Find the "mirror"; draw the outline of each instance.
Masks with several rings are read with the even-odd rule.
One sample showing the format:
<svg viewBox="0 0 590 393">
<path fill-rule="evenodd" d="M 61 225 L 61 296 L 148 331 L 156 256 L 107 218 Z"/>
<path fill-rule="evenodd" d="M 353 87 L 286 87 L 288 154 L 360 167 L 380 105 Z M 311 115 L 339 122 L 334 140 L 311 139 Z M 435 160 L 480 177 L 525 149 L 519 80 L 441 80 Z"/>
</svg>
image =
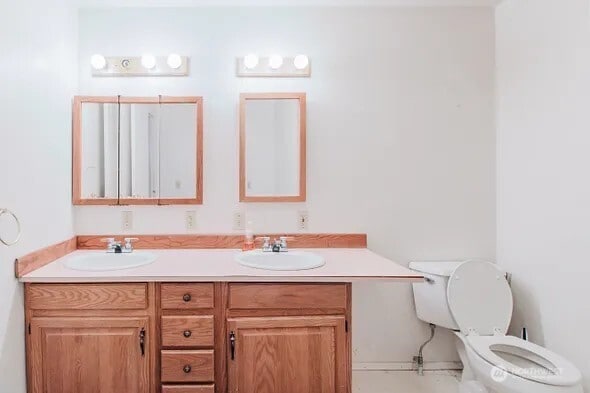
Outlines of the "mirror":
<svg viewBox="0 0 590 393">
<path fill-rule="evenodd" d="M 74 167 L 73 186 L 74 204 L 82 205 L 87 204 L 202 204 L 202 99 L 198 97 L 161 97 L 76 97 L 74 104 L 74 128 L 73 145 Z"/>
<path fill-rule="evenodd" d="M 305 93 L 243 93 L 240 102 L 240 202 L 299 202 L 306 200 L 306 98 Z"/>
<path fill-rule="evenodd" d="M 74 141 L 74 160 L 80 163 L 80 178 L 74 181 L 74 191 L 91 204 L 98 204 L 102 203 L 111 204 L 116 203 L 118 196 L 118 169 L 117 165 L 118 159 L 118 108 L 117 97 L 104 97 L 96 102 L 85 102 L 81 104 L 78 120 L 81 124 L 80 136 Z"/>
</svg>

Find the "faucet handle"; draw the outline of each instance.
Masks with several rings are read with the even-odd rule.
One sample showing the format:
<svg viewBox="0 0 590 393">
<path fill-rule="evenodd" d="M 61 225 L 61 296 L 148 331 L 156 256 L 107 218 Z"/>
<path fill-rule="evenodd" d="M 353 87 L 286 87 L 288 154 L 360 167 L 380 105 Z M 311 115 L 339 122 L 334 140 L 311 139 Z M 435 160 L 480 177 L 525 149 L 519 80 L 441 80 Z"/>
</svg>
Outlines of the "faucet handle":
<svg viewBox="0 0 590 393">
<path fill-rule="evenodd" d="M 257 237 L 256 236 L 255 241 L 261 240 L 263 244 L 262 245 L 262 249 L 265 250 L 269 250 L 271 246 L 270 245 L 270 237 L 268 236 L 260 236 L 262 237 Z"/>
<path fill-rule="evenodd" d="M 108 243 L 113 243 L 115 242 L 115 238 L 113 237 L 109 237 L 111 238 L 103 238 L 99 241 L 103 242 Z"/>
<path fill-rule="evenodd" d="M 132 248 L 132 243 L 139 240 L 138 238 L 124 238 L 125 244 L 125 248 L 131 250 Z"/>
</svg>

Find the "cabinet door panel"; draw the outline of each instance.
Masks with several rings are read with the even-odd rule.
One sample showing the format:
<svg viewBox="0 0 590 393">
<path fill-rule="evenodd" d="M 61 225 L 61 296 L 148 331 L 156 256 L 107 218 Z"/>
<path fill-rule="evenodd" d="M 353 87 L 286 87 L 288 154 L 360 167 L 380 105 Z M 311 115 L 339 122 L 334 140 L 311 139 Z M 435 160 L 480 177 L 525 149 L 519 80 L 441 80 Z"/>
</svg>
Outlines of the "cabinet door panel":
<svg viewBox="0 0 590 393">
<path fill-rule="evenodd" d="M 233 361 L 231 357 L 231 349 L 228 364 L 230 393 L 243 393 L 341 393 L 346 391 L 345 371 L 346 357 L 345 318 L 336 316 L 321 316 L 315 317 L 236 318 L 228 320 L 228 333 L 231 337 L 232 331 L 235 338 L 235 351 Z"/>
<path fill-rule="evenodd" d="M 111 393 L 130 392 L 147 393 L 149 389 L 149 347 L 147 333 L 144 339 L 143 355 L 140 343 L 141 330 L 148 327 L 148 318 L 74 318 L 48 317 L 46 318 L 33 318 L 31 322 L 30 360 L 31 393 Z"/>
</svg>

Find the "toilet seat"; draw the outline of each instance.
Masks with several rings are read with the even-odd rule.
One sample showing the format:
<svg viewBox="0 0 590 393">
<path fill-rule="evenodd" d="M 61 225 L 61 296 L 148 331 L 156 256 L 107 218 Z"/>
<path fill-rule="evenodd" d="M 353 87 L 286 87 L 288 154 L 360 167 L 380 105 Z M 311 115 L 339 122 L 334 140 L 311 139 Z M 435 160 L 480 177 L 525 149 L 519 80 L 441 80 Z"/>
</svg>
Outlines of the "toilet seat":
<svg viewBox="0 0 590 393">
<path fill-rule="evenodd" d="M 554 386 L 572 386 L 578 384 L 581 380 L 581 373 L 574 365 L 562 357 L 543 347 L 513 336 L 469 336 L 464 339 L 475 353 L 490 364 L 511 374 L 527 380 Z M 518 358 L 524 359 L 528 362 L 541 365 L 535 368 L 529 367 L 524 367 L 516 365 L 498 355 L 497 352 L 504 352 Z M 555 374 L 548 373 L 544 369 L 553 370 Z"/>
</svg>

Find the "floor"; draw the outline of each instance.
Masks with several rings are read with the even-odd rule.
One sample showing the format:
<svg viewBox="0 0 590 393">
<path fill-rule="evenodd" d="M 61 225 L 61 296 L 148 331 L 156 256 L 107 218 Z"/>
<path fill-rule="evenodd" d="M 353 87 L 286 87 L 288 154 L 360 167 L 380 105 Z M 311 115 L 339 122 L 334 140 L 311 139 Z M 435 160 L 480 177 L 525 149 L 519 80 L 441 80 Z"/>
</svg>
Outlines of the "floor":
<svg viewBox="0 0 590 393">
<path fill-rule="evenodd" d="M 415 371 L 353 371 L 353 393 L 459 393 L 458 382 L 459 373 L 454 371 L 427 371 L 424 376 L 418 376 Z"/>
</svg>

